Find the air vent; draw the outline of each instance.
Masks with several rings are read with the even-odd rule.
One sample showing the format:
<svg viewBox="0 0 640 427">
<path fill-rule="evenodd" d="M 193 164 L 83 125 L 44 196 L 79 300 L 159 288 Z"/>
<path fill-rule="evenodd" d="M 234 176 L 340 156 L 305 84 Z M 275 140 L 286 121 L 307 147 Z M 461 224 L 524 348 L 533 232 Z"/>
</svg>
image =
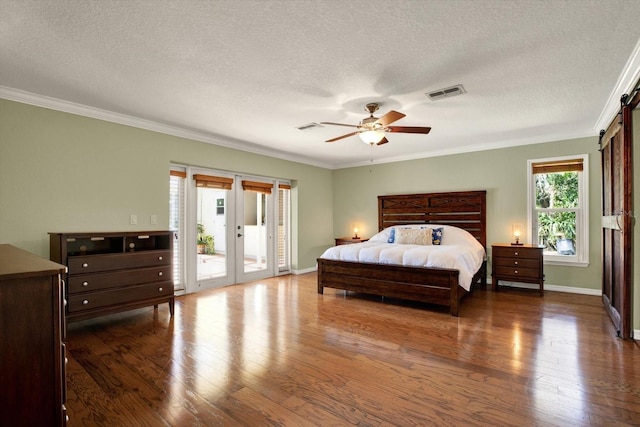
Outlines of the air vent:
<svg viewBox="0 0 640 427">
<path fill-rule="evenodd" d="M 434 91 L 426 94 L 430 100 L 434 101 L 464 94 L 466 91 L 462 85 L 458 85 L 450 87 Z"/>
<path fill-rule="evenodd" d="M 302 131 L 311 131 L 317 128 L 321 128 L 325 127 L 320 124 L 315 122 L 313 122 L 311 123 L 300 126 L 299 126 L 296 128 Z"/>
</svg>

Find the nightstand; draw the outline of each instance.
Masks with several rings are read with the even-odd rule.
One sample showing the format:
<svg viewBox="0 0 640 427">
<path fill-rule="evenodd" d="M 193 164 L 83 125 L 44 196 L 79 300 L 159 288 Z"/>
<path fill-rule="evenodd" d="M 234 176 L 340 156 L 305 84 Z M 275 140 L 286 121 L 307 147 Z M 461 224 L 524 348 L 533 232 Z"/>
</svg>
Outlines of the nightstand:
<svg viewBox="0 0 640 427">
<path fill-rule="evenodd" d="M 499 280 L 529 283 L 534 283 L 539 285 L 540 296 L 544 296 L 543 246 L 525 244 L 521 245 L 501 244 L 494 244 L 492 247 L 492 289 L 497 292 Z"/>
<path fill-rule="evenodd" d="M 355 243 L 359 243 L 368 241 L 369 240 L 365 238 L 361 238 L 355 239 L 351 237 L 342 237 L 338 238 L 335 238 L 335 246 L 342 245 Z"/>
</svg>

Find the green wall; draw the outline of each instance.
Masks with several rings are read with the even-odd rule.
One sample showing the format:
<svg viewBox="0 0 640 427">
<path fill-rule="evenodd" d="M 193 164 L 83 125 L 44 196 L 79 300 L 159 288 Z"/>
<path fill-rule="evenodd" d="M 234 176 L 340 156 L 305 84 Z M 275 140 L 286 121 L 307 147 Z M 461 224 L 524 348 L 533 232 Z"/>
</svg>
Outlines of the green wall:
<svg viewBox="0 0 640 427">
<path fill-rule="evenodd" d="M 122 125 L 0 99 L 0 243 L 9 243 L 48 258 L 48 231 L 106 231 L 162 229 L 168 227 L 168 169 L 171 162 L 293 180 L 293 270 L 313 269 L 317 257 L 338 236 L 350 236 L 355 225 L 365 237 L 377 232 L 377 196 L 382 194 L 487 189 L 488 243 L 510 241 L 510 225 L 515 222 L 526 223 L 526 161 L 530 159 L 588 153 L 590 162 L 590 264 L 587 268 L 551 266 L 545 268 L 547 284 L 600 290 L 600 234 L 599 230 L 600 170 L 597 138 L 587 138 L 330 171 L 326 169 L 254 154 Z M 634 269 L 634 329 L 640 332 L 640 269 Z M 634 113 L 634 143 L 640 147 L 640 111 Z M 634 175 L 634 199 L 640 201 L 640 173 Z M 636 227 L 633 247 L 640 247 L 640 231 Z M 131 213 L 138 215 L 139 225 L 128 224 Z M 151 214 L 158 215 L 158 225 L 150 225 L 148 220 Z M 640 251 L 633 251 L 634 265 L 640 265 Z M 640 166 L 640 150 L 634 150 L 634 163 Z"/>
<path fill-rule="evenodd" d="M 0 243 L 9 243 L 44 257 L 49 257 L 48 231 L 114 231 L 168 229 L 169 189 L 168 171 L 171 162 L 237 172 L 293 180 L 292 266 L 295 271 L 313 268 L 320 252 L 330 243 L 333 231 L 332 171 L 299 163 L 277 159 L 127 126 L 0 99 Z M 129 225 L 129 214 L 138 215 L 138 225 Z M 151 214 L 158 215 L 158 225 L 150 225 Z"/>
<path fill-rule="evenodd" d="M 334 172 L 334 232 L 336 236 L 349 236 L 356 224 L 364 237 L 377 233 L 377 195 L 392 194 L 450 191 L 487 190 L 487 232 L 488 244 L 511 241 L 511 223 L 527 224 L 527 160 L 541 158 L 589 153 L 589 208 L 590 222 L 589 267 L 545 266 L 546 284 L 560 286 L 585 288 L 596 292 L 601 289 L 599 210 L 601 197 L 600 162 L 597 137 L 586 138 L 453 155 L 338 170 Z"/>
</svg>

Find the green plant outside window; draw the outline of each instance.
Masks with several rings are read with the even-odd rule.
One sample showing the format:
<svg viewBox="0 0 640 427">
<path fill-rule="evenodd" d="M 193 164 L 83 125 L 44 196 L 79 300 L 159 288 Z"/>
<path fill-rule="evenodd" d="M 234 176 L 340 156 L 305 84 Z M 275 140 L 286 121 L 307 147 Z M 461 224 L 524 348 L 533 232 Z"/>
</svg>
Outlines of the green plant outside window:
<svg viewBox="0 0 640 427">
<path fill-rule="evenodd" d="M 579 207 L 579 181 L 578 172 L 561 172 L 557 173 L 549 173 L 535 174 L 535 195 L 538 231 L 538 244 L 545 246 L 546 250 L 558 253 L 560 255 L 575 255 L 577 218 L 575 213 Z"/>
</svg>

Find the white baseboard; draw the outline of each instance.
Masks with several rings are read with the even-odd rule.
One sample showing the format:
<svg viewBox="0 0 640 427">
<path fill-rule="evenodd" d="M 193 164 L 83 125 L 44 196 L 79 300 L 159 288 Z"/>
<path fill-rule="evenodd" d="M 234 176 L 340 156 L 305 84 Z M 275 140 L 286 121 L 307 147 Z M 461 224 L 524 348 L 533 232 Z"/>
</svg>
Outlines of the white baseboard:
<svg viewBox="0 0 640 427">
<path fill-rule="evenodd" d="M 543 289 L 550 291 L 562 292 L 580 294 L 598 296 L 602 295 L 601 289 L 593 289 L 574 287 L 555 285 L 549 284 L 545 284 Z M 507 286 L 520 288 L 531 289 L 537 289 L 540 287 L 536 284 L 522 283 L 516 282 L 500 281 L 502 287 L 504 283 Z M 492 283 L 491 279 L 487 279 L 487 283 Z"/>
<path fill-rule="evenodd" d="M 312 272 L 317 271 L 317 264 L 316 266 L 305 269 L 299 270 L 292 270 L 291 273 L 295 275 L 305 274 L 308 273 Z"/>
</svg>

